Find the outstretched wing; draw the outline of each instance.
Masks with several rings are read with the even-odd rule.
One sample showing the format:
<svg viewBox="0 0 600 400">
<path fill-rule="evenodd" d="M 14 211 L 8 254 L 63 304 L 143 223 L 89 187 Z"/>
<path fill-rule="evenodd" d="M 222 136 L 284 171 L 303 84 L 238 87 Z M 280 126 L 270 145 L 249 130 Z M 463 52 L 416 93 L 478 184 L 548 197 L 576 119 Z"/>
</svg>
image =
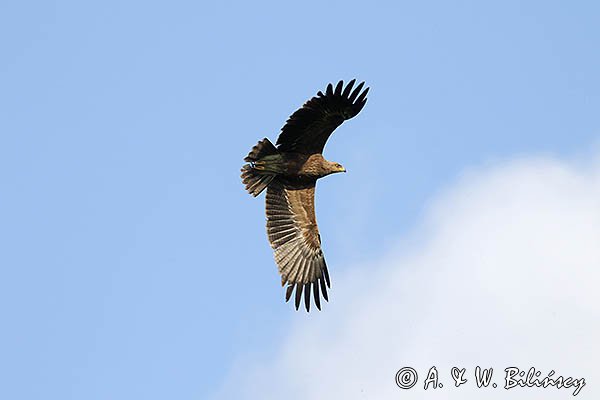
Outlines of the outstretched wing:
<svg viewBox="0 0 600 400">
<path fill-rule="evenodd" d="M 339 81 L 334 90 L 332 83 L 327 86 L 325 95 L 319 91 L 316 96 L 307 101 L 302 107 L 292 114 L 283 127 L 276 143 L 280 151 L 291 152 L 297 152 L 305 154 L 322 153 L 325 144 L 331 134 L 343 121 L 354 117 L 360 112 L 366 103 L 366 98 L 369 88 L 361 92 L 365 82 L 361 83 L 351 92 L 356 79 L 352 79 L 342 91 L 344 81 Z"/>
<path fill-rule="evenodd" d="M 298 310 L 303 292 L 306 310 L 310 310 L 310 297 L 312 288 L 315 305 L 320 311 L 320 293 L 328 301 L 327 288 L 331 286 L 323 253 L 320 246 L 320 238 L 315 216 L 314 201 L 315 183 L 300 185 L 276 179 L 268 186 L 266 198 L 267 232 L 282 279 L 282 285 L 288 284 L 286 292 L 286 300 L 288 302 L 295 288 L 295 305 Z"/>
</svg>

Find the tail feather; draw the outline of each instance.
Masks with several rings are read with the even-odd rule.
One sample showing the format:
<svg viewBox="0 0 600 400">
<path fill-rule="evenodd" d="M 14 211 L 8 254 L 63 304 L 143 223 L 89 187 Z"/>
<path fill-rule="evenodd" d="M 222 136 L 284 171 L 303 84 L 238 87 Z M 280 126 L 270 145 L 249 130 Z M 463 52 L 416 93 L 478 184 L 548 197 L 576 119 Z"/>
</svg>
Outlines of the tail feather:
<svg viewBox="0 0 600 400">
<path fill-rule="evenodd" d="M 275 178 L 276 174 L 261 174 L 248 164 L 245 164 L 241 170 L 242 172 L 241 176 L 242 180 L 245 185 L 248 192 L 255 197 L 259 195 L 271 182 Z"/>
<path fill-rule="evenodd" d="M 258 142 L 252 149 L 248 155 L 243 161 L 250 162 L 254 162 L 265 156 L 270 155 L 277 154 L 278 152 L 275 146 L 266 138 Z"/>
<path fill-rule="evenodd" d="M 241 178 L 248 192 L 255 197 L 259 195 L 273 180 L 276 176 L 276 171 L 271 168 L 268 160 L 275 157 L 268 157 L 279 154 L 276 148 L 266 137 L 254 146 L 248 155 L 244 160 L 250 163 L 243 166 L 241 170 Z"/>
</svg>

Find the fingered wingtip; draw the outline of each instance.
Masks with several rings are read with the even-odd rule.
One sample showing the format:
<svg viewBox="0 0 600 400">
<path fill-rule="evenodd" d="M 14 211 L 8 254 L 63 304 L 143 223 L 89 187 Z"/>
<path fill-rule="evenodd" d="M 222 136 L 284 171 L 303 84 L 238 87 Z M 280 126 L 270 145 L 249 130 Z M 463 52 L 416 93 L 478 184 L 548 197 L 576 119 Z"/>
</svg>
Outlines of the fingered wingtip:
<svg viewBox="0 0 600 400">
<path fill-rule="evenodd" d="M 288 302 L 294 296 L 294 307 L 296 311 L 299 311 L 303 302 L 305 311 L 309 313 L 311 308 L 311 300 L 314 301 L 316 308 L 320 311 L 322 310 L 321 303 L 321 295 L 327 302 L 328 300 L 327 290 L 325 287 L 325 283 L 323 279 L 319 279 L 315 281 L 307 283 L 292 283 L 286 282 L 288 285 L 286 289 L 285 301 Z"/>
</svg>

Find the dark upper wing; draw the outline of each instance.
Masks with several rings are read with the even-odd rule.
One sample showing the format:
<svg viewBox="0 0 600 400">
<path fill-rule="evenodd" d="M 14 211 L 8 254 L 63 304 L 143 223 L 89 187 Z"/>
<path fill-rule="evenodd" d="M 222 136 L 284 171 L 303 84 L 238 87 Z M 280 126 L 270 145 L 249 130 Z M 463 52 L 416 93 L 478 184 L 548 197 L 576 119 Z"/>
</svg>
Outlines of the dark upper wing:
<svg viewBox="0 0 600 400">
<path fill-rule="evenodd" d="M 342 91 L 344 81 L 339 81 L 334 90 L 332 84 L 328 85 L 325 95 L 319 91 L 317 95 L 305 103 L 302 107 L 292 114 L 283 127 L 276 143 L 280 151 L 298 152 L 306 154 L 321 153 L 329 136 L 342 122 L 355 116 L 359 113 L 366 103 L 366 98 L 369 88 L 360 93 L 364 85 L 363 81 L 351 92 L 356 79 L 352 79 Z"/>
<path fill-rule="evenodd" d="M 304 293 L 305 310 L 309 311 L 311 290 L 312 289 L 316 306 L 320 310 L 320 290 L 325 300 L 328 300 L 327 289 L 330 285 L 329 277 L 323 254 L 320 245 L 320 238 L 315 216 L 314 205 L 314 197 L 315 185 L 294 186 L 276 179 L 268 186 L 266 198 L 267 232 L 282 279 L 282 284 L 287 283 L 286 302 L 290 298 L 295 287 L 295 305 L 297 310 Z"/>
</svg>

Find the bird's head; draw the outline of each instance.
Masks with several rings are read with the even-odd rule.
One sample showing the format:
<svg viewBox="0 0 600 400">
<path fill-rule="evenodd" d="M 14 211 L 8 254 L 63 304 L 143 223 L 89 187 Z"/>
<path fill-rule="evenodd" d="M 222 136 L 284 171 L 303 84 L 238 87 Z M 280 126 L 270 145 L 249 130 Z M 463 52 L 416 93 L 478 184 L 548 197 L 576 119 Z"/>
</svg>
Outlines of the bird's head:
<svg viewBox="0 0 600 400">
<path fill-rule="evenodd" d="M 346 171 L 346 169 L 340 164 L 336 162 L 330 162 L 330 165 L 329 165 L 331 173 L 347 172 Z"/>
</svg>

